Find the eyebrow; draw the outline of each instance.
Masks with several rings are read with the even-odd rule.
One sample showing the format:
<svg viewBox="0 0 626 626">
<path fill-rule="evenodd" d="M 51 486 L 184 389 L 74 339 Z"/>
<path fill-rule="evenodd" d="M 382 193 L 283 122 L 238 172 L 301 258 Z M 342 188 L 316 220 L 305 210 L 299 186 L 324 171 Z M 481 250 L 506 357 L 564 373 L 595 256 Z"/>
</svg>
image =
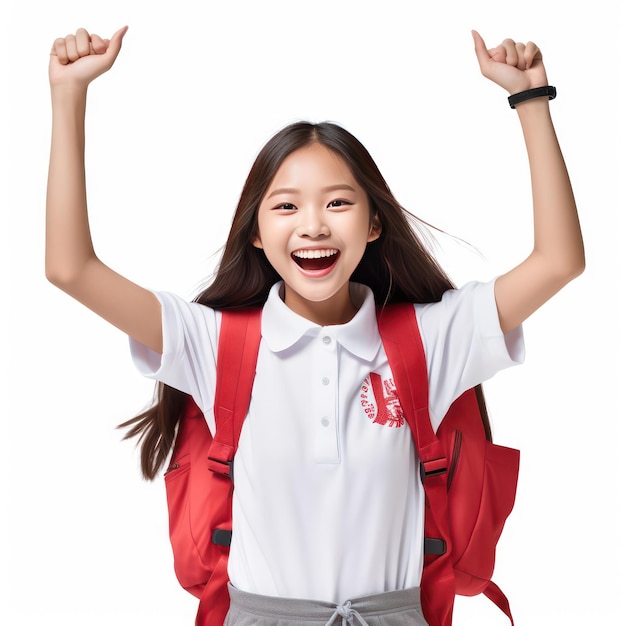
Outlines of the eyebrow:
<svg viewBox="0 0 626 626">
<path fill-rule="evenodd" d="M 355 189 L 351 186 L 347 184 L 337 184 L 329 186 L 323 188 L 322 192 L 326 193 L 331 191 L 344 190 L 355 192 Z M 296 188 L 278 188 L 271 192 L 266 198 L 270 198 L 276 195 L 283 194 L 297 194 L 300 190 Z"/>
</svg>

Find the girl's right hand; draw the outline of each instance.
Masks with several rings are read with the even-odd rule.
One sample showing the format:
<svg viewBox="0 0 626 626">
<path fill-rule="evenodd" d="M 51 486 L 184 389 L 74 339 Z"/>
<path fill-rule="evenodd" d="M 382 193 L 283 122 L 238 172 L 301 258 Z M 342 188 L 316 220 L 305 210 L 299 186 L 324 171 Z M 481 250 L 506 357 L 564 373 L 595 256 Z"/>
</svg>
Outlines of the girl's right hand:
<svg viewBox="0 0 626 626">
<path fill-rule="evenodd" d="M 122 40 L 129 27 L 124 26 L 109 39 L 103 39 L 96 34 L 90 34 L 83 28 L 78 29 L 75 35 L 69 35 L 55 40 L 50 54 L 49 77 L 51 87 L 66 85 L 80 86 L 86 88 L 91 81 L 111 68 L 121 48 Z"/>
</svg>

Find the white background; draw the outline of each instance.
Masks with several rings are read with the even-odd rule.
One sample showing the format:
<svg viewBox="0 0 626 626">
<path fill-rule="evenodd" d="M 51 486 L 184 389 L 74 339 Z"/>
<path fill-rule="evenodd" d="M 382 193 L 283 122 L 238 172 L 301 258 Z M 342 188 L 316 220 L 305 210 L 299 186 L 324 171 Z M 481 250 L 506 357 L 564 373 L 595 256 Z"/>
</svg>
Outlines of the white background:
<svg viewBox="0 0 626 626">
<path fill-rule="evenodd" d="M 83 26 L 106 37 L 125 24 L 131 25 L 115 67 L 90 87 L 87 126 L 88 197 L 95 247 L 103 260 L 138 283 L 191 298 L 211 272 L 247 172 L 258 150 L 275 131 L 297 119 L 338 121 L 361 139 L 371 152 L 400 202 L 425 220 L 472 244 L 475 249 L 440 236 L 441 259 L 457 284 L 502 273 L 526 257 L 532 242 L 530 185 L 521 131 L 503 91 L 479 75 L 469 30 L 477 28 L 491 47 L 505 37 L 536 41 L 543 50 L 549 78 L 560 94 L 550 106 L 576 193 L 587 250 L 588 270 L 526 323 L 527 361 L 485 384 L 497 441 L 523 450 L 517 503 L 501 540 L 494 579 L 509 596 L 518 626 L 616 624 L 623 585 L 623 416 L 623 274 L 623 157 L 618 122 L 624 108 L 622 34 L 625 26 L 621 0 L 575 2 L 478 0 L 471 2 L 347 1 L 133 2 L 128 0 L 35 2 L 13 0 L 1 8 L 2 128 L 1 268 L 2 276 L 1 439 L 2 453 L 0 622 L 14 626 L 41 624 L 151 626 L 192 623 L 197 601 L 177 586 L 171 562 L 163 484 L 142 482 L 135 450 L 114 427 L 146 406 L 153 388 L 132 369 L 124 336 L 46 282 L 43 271 L 45 190 L 50 132 L 47 62 L 51 41 Z M 494 626 L 507 622 L 485 598 L 459 599 L 456 624 Z"/>
</svg>

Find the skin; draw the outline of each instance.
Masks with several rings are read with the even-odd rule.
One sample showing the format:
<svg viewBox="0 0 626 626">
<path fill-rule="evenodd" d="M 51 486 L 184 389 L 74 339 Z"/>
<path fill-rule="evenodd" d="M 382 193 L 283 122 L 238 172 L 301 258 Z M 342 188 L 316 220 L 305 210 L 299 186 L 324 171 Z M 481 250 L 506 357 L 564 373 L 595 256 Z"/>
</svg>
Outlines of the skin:
<svg viewBox="0 0 626 626">
<path fill-rule="evenodd" d="M 350 299 L 348 282 L 364 253 L 367 243 L 377 239 L 381 231 L 378 217 L 372 217 L 367 194 L 355 180 L 348 166 L 339 156 L 319 143 L 292 153 L 279 168 L 260 205 L 258 216 L 258 234 L 253 243 L 264 250 L 269 261 L 285 282 L 284 300 L 287 306 L 300 315 L 321 325 L 342 323 L 350 320 L 359 308 Z M 303 270 L 293 258 L 292 252 L 330 249 L 338 251 L 333 257 L 337 259 L 329 273 L 322 276 Z"/>
<path fill-rule="evenodd" d="M 109 40 L 88 34 L 85 29 L 79 29 L 76 34 L 55 40 L 50 57 L 49 70 L 52 104 L 52 134 L 46 206 L 46 276 L 54 284 L 123 331 L 158 353 L 162 352 L 161 306 L 153 294 L 118 274 L 99 260 L 93 248 L 87 215 L 84 160 L 85 142 L 85 117 L 87 89 L 90 82 L 111 68 L 120 50 L 127 26 L 116 32 Z"/>
<path fill-rule="evenodd" d="M 54 41 L 49 68 L 52 104 L 52 134 L 47 199 L 46 236 L 46 277 L 54 284 L 135 339 L 161 354 L 162 350 L 161 308 L 154 294 L 113 271 L 96 256 L 92 243 L 87 213 L 84 164 L 86 91 L 90 82 L 113 66 L 128 28 L 124 26 L 108 40 L 82 30 Z M 349 297 L 347 278 L 366 244 L 380 235 L 380 226 L 361 195 L 362 191 L 352 178 L 341 160 L 318 146 L 297 151 L 284 161 L 259 208 L 259 236 L 251 243 L 262 248 L 286 282 L 285 301 L 293 310 L 321 324 L 335 324 L 347 321 L 356 311 Z M 515 328 L 584 269 L 584 250 L 572 189 L 551 120 L 547 98 L 538 98 L 518 105 L 516 110 L 521 124 L 529 160 L 533 196 L 534 242 L 530 255 L 517 266 L 496 280 L 495 293 L 501 328 L 505 333 Z M 508 39 L 489 51 L 480 35 L 472 30 L 477 58 L 482 74 L 512 94 L 548 83 L 541 53 L 534 43 L 522 44 Z M 319 247 L 340 249 L 341 253 L 337 266 L 320 280 L 298 274 L 290 255 L 295 248 Z M 337 184 L 351 184 L 355 192 L 341 190 L 340 196 L 324 195 L 323 188 Z M 269 198 L 272 191 L 282 186 L 298 190 Z M 355 201 L 346 210 L 331 204 L 335 199 Z M 275 209 L 281 202 L 297 207 Z"/>
<path fill-rule="evenodd" d="M 585 265 L 584 248 L 573 191 L 551 119 L 547 96 L 527 101 L 516 106 L 524 137 L 530 168 L 533 204 L 534 244 L 531 254 L 520 264 L 496 280 L 495 295 L 501 328 L 505 333 L 515 328 L 570 281 L 583 272 Z M 482 74 L 512 94 L 548 84 L 541 53 L 534 43 L 522 44 L 506 38 L 497 48 L 488 51 L 482 38 L 476 31 L 472 31 L 477 57 Z"/>
</svg>

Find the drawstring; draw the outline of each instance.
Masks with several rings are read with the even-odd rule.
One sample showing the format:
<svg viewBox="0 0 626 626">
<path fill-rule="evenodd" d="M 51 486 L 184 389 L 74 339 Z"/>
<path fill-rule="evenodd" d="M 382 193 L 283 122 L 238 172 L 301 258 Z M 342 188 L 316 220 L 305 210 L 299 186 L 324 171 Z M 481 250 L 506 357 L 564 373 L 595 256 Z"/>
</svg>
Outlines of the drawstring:
<svg viewBox="0 0 626 626">
<path fill-rule="evenodd" d="M 355 616 L 362 626 L 368 626 L 367 622 L 363 618 L 355 609 L 351 608 L 351 602 L 347 601 L 342 605 L 337 605 L 335 612 L 333 614 L 325 626 L 332 626 L 337 617 L 342 617 L 342 626 L 346 626 L 348 624 L 352 625 Z"/>
</svg>

